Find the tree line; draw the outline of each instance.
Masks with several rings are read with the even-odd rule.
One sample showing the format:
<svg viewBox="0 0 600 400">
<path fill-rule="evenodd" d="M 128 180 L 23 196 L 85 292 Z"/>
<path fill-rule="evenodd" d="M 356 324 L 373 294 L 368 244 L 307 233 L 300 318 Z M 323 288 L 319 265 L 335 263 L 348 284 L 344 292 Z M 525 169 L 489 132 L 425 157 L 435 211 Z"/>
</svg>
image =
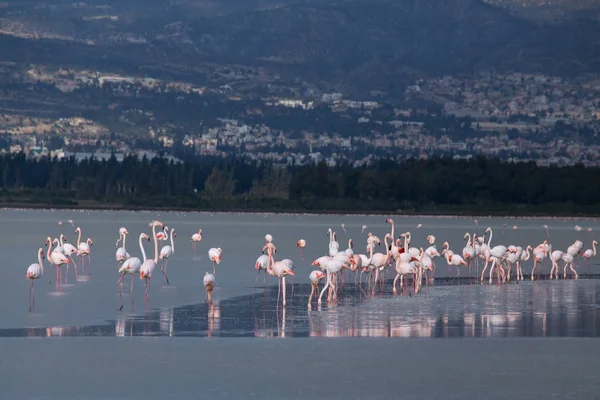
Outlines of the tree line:
<svg viewBox="0 0 600 400">
<path fill-rule="evenodd" d="M 270 162 L 249 160 L 243 157 L 203 157 L 178 163 L 163 157 L 152 158 L 127 156 L 120 162 L 114 155 L 109 159 L 90 158 L 78 162 L 75 158 L 29 158 L 22 153 L 0 155 L 1 201 L 5 204 L 52 206 L 109 206 L 135 208 L 147 207 L 224 210 L 277 210 L 398 212 L 413 213 L 442 213 L 577 214 L 600 214 L 600 168 L 578 165 L 566 167 L 540 167 L 532 162 L 509 163 L 480 157 L 469 160 L 454 160 L 450 158 L 411 159 L 401 162 L 382 160 L 369 166 L 355 167 L 347 164 L 329 167 L 324 163 L 300 166 L 283 166 Z"/>
</svg>

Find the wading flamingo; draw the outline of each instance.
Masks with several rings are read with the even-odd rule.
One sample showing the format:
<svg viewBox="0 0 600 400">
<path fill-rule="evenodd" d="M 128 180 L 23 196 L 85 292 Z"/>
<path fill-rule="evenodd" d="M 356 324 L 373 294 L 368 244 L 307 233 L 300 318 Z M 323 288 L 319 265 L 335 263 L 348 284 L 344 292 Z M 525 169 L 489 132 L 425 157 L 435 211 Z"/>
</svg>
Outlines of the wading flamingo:
<svg viewBox="0 0 600 400">
<path fill-rule="evenodd" d="M 85 242 L 81 242 L 82 231 L 80 227 L 76 227 L 75 233 L 78 234 L 77 245 L 78 249 L 78 253 L 81 257 L 82 271 L 86 269 L 85 259 L 86 255 L 88 258 L 88 262 L 87 267 L 88 275 L 91 275 L 90 265 L 91 263 L 91 258 L 90 254 L 91 250 L 90 246 L 93 244 L 92 238 L 88 238 Z"/>
<path fill-rule="evenodd" d="M 196 243 L 201 241 L 202 239 L 202 229 L 199 229 L 198 232 L 192 235 L 190 241 L 192 242 L 193 252 L 194 250 L 194 255 L 196 255 Z"/>
<path fill-rule="evenodd" d="M 146 262 L 147 258 L 143 245 L 142 240 L 145 239 L 150 240 L 150 237 L 145 233 L 141 233 L 139 237 L 139 244 L 141 252 L 143 257 L 143 262 L 137 257 L 132 257 L 126 260 L 122 265 L 119 271 L 122 275 L 117 282 L 117 288 L 122 280 L 124 285 L 125 276 L 130 273 L 131 277 L 131 281 L 130 292 L 133 293 L 133 281 L 136 273 L 140 272 L 141 265 Z M 122 294 L 119 292 L 121 300 L 121 306 L 118 311 L 122 310 L 123 306 Z M 132 297 L 132 307 L 133 305 L 133 295 Z"/>
<path fill-rule="evenodd" d="M 203 279 L 203 283 L 205 287 L 206 293 L 206 298 L 210 305 L 211 304 L 213 303 L 212 297 L 212 293 L 215 283 L 215 277 L 214 275 L 209 273 L 210 272 L 205 272 L 205 275 Z"/>
<path fill-rule="evenodd" d="M 144 279 L 146 281 L 145 298 L 145 305 L 149 300 L 148 289 L 150 281 L 154 271 L 159 259 L 158 246 L 158 240 L 156 236 L 156 226 L 163 228 L 163 224 L 156 220 L 153 224 L 152 229 L 155 251 L 155 255 L 153 259 L 148 259 L 144 261 L 140 268 L 140 280 Z"/>
<path fill-rule="evenodd" d="M 211 260 L 213 268 L 213 274 L 215 274 L 216 273 L 215 268 L 215 263 L 220 264 L 221 259 L 222 255 L 222 251 L 221 248 L 210 248 L 208 252 L 209 259 Z"/>
<path fill-rule="evenodd" d="M 170 231 L 170 245 L 166 245 L 161 249 L 159 258 L 164 261 L 161 268 L 166 284 L 169 285 L 169 281 L 166 272 L 169 258 L 174 254 L 174 238 L 176 237 L 175 228 Z M 168 230 L 165 228 L 165 232 Z"/>
<path fill-rule="evenodd" d="M 309 278 L 309 279 L 311 283 L 311 292 L 308 301 L 308 309 L 310 310 L 312 306 L 311 304 L 313 296 L 317 291 L 318 293 L 319 288 L 318 286 L 320 281 L 324 278 L 325 278 L 325 274 L 321 271 L 315 270 L 310 273 Z"/>
<path fill-rule="evenodd" d="M 281 261 L 275 262 L 273 256 L 274 252 L 276 252 L 276 249 L 273 243 L 268 243 L 263 247 L 263 251 L 266 250 L 268 251 L 268 256 L 267 271 L 270 275 L 277 276 L 279 282 L 279 286 L 277 303 L 279 302 L 281 287 L 283 287 L 283 298 L 282 303 L 283 307 L 286 307 L 286 284 L 285 277 L 288 275 L 294 276 L 294 273 L 288 264 Z"/>
<path fill-rule="evenodd" d="M 29 291 L 30 303 L 29 309 L 30 313 L 35 307 L 34 290 L 34 281 L 41 278 L 43 275 L 43 267 L 44 249 L 39 247 L 38 254 L 38 263 L 34 263 L 29 266 L 26 275 L 26 279 L 30 281 L 29 287 Z"/>
</svg>

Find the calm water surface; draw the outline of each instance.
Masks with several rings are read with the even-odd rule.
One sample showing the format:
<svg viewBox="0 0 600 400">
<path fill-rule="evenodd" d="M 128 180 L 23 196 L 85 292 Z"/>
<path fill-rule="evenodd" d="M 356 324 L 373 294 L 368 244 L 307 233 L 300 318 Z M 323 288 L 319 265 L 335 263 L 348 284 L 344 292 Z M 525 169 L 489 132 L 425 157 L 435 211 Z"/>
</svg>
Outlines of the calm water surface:
<svg viewBox="0 0 600 400">
<path fill-rule="evenodd" d="M 0 336 L 96 335 L 273 336 L 419 336 L 424 337 L 469 336 L 597 336 L 596 296 L 599 281 L 586 279 L 551 282 L 528 282 L 499 286 L 439 279 L 450 274 L 444 261 L 437 258 L 436 283 L 417 296 L 392 296 L 388 281 L 383 295 L 369 296 L 353 285 L 346 285 L 335 307 L 307 311 L 308 281 L 312 260 L 327 253 L 327 228 L 332 227 L 337 233 L 341 249 L 346 248 L 348 239 L 353 238 L 356 252 L 363 252 L 367 233 L 372 232 L 382 238 L 390 228 L 383 216 L 322 216 L 257 214 L 54 211 L 25 211 L 3 210 L 0 214 L 5 227 L 2 240 L 4 258 L 1 303 Z M 597 226 L 597 220 L 509 219 L 478 218 L 478 225 L 470 218 L 396 217 L 396 235 L 410 229 L 414 246 L 424 246 L 426 235 L 436 235 L 438 248 L 445 239 L 455 251 L 461 252 L 464 232 L 482 234 L 488 225 L 494 230 L 492 244 L 536 245 L 547 238 L 542 225 L 549 225 L 549 239 L 555 248 L 565 248 L 577 239 L 584 241 L 584 248 L 589 248 Z M 117 311 L 120 305 L 115 254 L 119 228 L 124 225 L 129 230 L 126 246 L 130 255 L 141 257 L 137 238 L 141 232 L 150 233 L 149 222 L 156 218 L 176 230 L 175 253 L 169 261 L 169 285 L 165 285 L 158 269 L 150 284 L 150 309 L 144 310 L 142 281 L 135 279 L 133 298 L 124 290 L 124 311 Z M 68 284 L 58 293 L 55 288 L 55 268 L 46 267 L 44 278 L 35 282 L 36 306 L 34 312 L 28 312 L 28 284 L 24 277 L 28 265 L 36 260 L 36 249 L 43 246 L 46 236 L 56 237 L 62 232 L 73 245 L 77 240 L 69 220 L 83 229 L 83 238 L 92 237 L 92 276 L 83 275 L 78 282 L 71 268 Z M 269 276 L 265 290 L 260 277 L 256 296 L 252 296 L 256 274 L 253 267 L 263 245 L 265 233 L 271 233 L 278 248 L 277 257 L 293 259 L 295 263 L 294 296 L 285 313 L 277 307 L 276 280 Z M 214 311 L 204 303 L 203 274 L 213 269 L 206 253 L 210 247 L 222 247 L 223 260 L 217 267 Z M 195 256 L 188 238 L 201 227 L 204 234 Z M 582 277 L 591 277 L 599 270 L 594 262 L 577 267 Z M 301 255 L 295 243 L 302 237 L 309 243 Z M 152 254 L 152 243 L 144 242 L 148 254 Z M 580 231 L 574 230 L 575 224 L 584 228 Z"/>
<path fill-rule="evenodd" d="M 349 276 L 336 304 L 307 309 L 308 281 L 312 260 L 327 253 L 327 228 L 333 227 L 343 250 L 349 238 L 354 240 L 356 252 L 363 252 L 368 231 L 382 238 L 389 229 L 384 217 L 166 213 L 145 212 L 31 211 L 2 210 L 0 215 L 3 225 L 1 240 L 3 259 L 0 286 L 0 374 L 2 382 L 0 398 L 55 399 L 186 399 L 203 397 L 230 399 L 479 399 L 482 395 L 489 399 L 591 399 L 600 391 L 598 358 L 600 326 L 597 294 L 599 290 L 598 266 L 577 266 L 581 277 L 588 279 L 515 283 L 501 286 L 449 279 L 447 266 L 439 258 L 435 284 L 418 294 L 391 295 L 390 280 L 382 293 L 366 295 Z M 427 234 L 435 234 L 439 247 L 446 239 L 458 253 L 464 245 L 464 232 L 482 234 L 487 226 L 494 228 L 493 244 L 537 245 L 546 238 L 542 225 L 547 223 L 553 247 L 564 249 L 578 238 L 589 248 L 598 226 L 595 220 L 513 219 L 471 218 L 396 217 L 396 232 L 412 231 L 413 246 L 424 246 Z M 127 250 L 133 256 L 141 256 L 137 241 L 140 232 L 150 233 L 149 222 L 157 218 L 177 231 L 174 255 L 169 262 L 170 285 L 165 285 L 158 270 L 150 285 L 150 307 L 144 311 L 142 282 L 136 278 L 133 298 L 125 291 L 123 312 L 119 310 L 115 240 L 120 226 L 128 228 Z M 92 237 L 92 275 L 76 282 L 72 272 L 63 290 L 57 293 L 54 283 L 55 269 L 46 267 L 44 278 L 36 282 L 36 310 L 28 313 L 28 285 L 24 274 L 47 236 L 66 235 L 69 243 L 77 243 L 69 219 L 83 229 L 84 238 Z M 295 260 L 294 294 L 283 311 L 277 302 L 276 280 L 270 276 L 264 289 L 261 276 L 254 295 L 255 263 L 268 232 L 276 238 L 277 257 Z M 217 268 L 213 307 L 204 302 L 203 274 L 212 269 L 206 253 L 211 246 L 223 248 L 223 260 Z M 392 340 L 388 337 L 487 338 L 483 340 Z M 195 256 L 188 238 L 201 227 L 205 233 Z M 295 244 L 301 237 L 309 242 L 301 255 Z M 291 340 L 260 340 L 268 337 L 295 338 Z M 21 339 L 52 336 L 51 340 Z"/>
</svg>

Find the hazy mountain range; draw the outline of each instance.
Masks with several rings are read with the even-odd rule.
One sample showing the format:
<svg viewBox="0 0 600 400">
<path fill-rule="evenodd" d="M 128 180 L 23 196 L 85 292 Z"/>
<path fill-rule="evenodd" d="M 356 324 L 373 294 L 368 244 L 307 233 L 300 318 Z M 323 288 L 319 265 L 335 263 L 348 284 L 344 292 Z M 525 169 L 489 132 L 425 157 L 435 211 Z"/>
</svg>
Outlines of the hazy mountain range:
<svg viewBox="0 0 600 400">
<path fill-rule="evenodd" d="M 536 0 L 518 1 L 517 5 L 530 4 L 527 12 L 520 13 L 512 0 L 346 0 L 339 1 L 243 0 L 209 1 L 173 0 L 94 0 L 85 2 L 20 0 L 0 2 L 0 61 L 85 67 L 134 73 L 144 71 L 179 79 L 201 82 L 206 78 L 195 68 L 213 65 L 261 68 L 291 82 L 306 81 L 325 89 L 342 89 L 348 92 L 361 93 L 376 89 L 399 97 L 406 86 L 421 77 L 467 73 L 484 70 L 536 72 L 567 76 L 600 71 L 600 23 L 595 2 L 544 1 L 544 7 L 539 7 Z M 548 7 L 561 12 L 552 18 L 531 18 L 537 8 L 542 16 Z"/>
</svg>

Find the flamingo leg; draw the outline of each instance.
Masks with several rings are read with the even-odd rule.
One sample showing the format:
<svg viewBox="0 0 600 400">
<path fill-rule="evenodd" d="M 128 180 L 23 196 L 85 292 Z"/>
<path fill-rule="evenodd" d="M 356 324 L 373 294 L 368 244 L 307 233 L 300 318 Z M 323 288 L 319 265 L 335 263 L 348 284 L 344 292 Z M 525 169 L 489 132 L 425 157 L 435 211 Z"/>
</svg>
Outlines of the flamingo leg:
<svg viewBox="0 0 600 400">
<path fill-rule="evenodd" d="M 168 264 L 168 258 L 165 258 L 164 261 L 164 267 L 162 271 L 165 279 L 166 284 L 169 285 L 169 281 L 167 276 L 166 273 L 167 268 Z"/>
<path fill-rule="evenodd" d="M 310 311 L 311 307 L 312 298 L 315 292 L 315 283 L 311 284 L 311 292 L 309 296 L 308 303 L 308 308 Z"/>
<path fill-rule="evenodd" d="M 215 263 L 213 259 L 212 263 L 213 269 L 213 275 L 216 273 L 215 268 Z"/>
<path fill-rule="evenodd" d="M 574 268 L 573 263 L 575 262 L 571 262 L 570 265 L 570 270 L 573 272 L 575 280 L 576 279 L 578 279 L 578 275 L 575 269 Z"/>
<path fill-rule="evenodd" d="M 322 297 L 325 291 L 326 290 L 327 290 L 330 284 L 330 275 L 328 271 L 327 273 L 327 279 L 326 284 L 322 290 L 319 297 L 318 301 L 318 305 L 321 305 L 322 301 Z"/>
<path fill-rule="evenodd" d="M 283 303 L 283 307 L 286 307 L 286 278 L 284 275 L 282 278 Z"/>
<path fill-rule="evenodd" d="M 29 312 L 31 312 L 33 308 L 33 280 L 30 281 L 29 290 L 29 298 L 30 302 L 29 307 Z"/>
<path fill-rule="evenodd" d="M 133 287 L 134 275 L 133 273 L 131 279 L 130 292 L 133 293 Z"/>
<path fill-rule="evenodd" d="M 88 260 L 86 267 L 87 267 L 88 275 L 91 275 L 91 255 L 88 254 L 87 256 Z"/>
</svg>

